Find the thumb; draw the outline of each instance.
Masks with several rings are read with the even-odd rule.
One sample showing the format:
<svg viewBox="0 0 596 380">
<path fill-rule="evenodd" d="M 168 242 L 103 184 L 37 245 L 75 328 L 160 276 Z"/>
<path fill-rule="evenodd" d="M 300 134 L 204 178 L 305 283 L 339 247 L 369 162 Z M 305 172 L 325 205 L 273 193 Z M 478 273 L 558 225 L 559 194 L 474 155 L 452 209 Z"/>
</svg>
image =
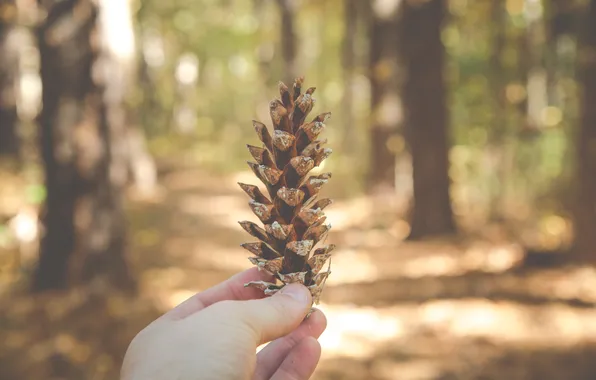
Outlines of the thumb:
<svg viewBox="0 0 596 380">
<path fill-rule="evenodd" d="M 256 346 L 284 336 L 288 334 L 298 327 L 310 309 L 312 302 L 312 298 L 309 290 L 304 286 L 300 284 L 289 284 L 273 296 L 257 300 L 223 302 L 213 305 L 216 310 L 220 305 L 222 314 L 229 318 L 232 317 L 248 328 L 254 333 Z"/>
</svg>

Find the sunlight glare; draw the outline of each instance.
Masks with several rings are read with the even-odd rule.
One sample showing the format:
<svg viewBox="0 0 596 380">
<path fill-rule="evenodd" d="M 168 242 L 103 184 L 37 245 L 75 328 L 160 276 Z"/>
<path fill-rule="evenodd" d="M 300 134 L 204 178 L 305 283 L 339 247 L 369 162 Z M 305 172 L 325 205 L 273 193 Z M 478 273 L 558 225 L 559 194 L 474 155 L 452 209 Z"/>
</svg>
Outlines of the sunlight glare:
<svg viewBox="0 0 596 380">
<path fill-rule="evenodd" d="M 14 235 L 20 242 L 29 243 L 35 241 L 39 235 L 39 226 L 37 213 L 34 209 L 24 208 L 15 216 L 10 220 L 9 225 Z"/>
<path fill-rule="evenodd" d="M 419 277 L 431 275 L 433 276 L 450 275 L 463 272 L 463 268 L 460 267 L 459 262 L 455 257 L 447 255 L 436 255 L 429 257 L 425 257 L 408 261 L 405 265 L 404 271 L 411 277 Z"/>
<path fill-rule="evenodd" d="M 184 85 L 188 85 L 189 86 L 194 84 L 197 82 L 199 74 L 199 59 L 195 54 L 191 53 L 187 53 L 182 55 L 179 59 L 175 75 L 178 82 Z"/>
<path fill-rule="evenodd" d="M 525 306 L 510 302 L 497 303 L 482 299 L 473 299 L 462 301 L 447 300 L 427 302 L 417 307 L 415 313 L 408 307 L 389 307 L 385 308 L 357 307 L 350 305 L 331 305 L 323 303 L 319 307 L 328 318 L 328 327 L 319 340 L 326 358 L 342 356 L 363 358 L 375 356 L 375 351 L 385 343 L 407 338 L 421 331 L 433 331 L 445 338 L 456 339 L 467 339 L 477 337 L 482 337 L 500 344 L 520 344 L 537 346 L 560 347 L 578 342 L 582 339 L 596 339 L 596 312 L 592 310 L 579 311 L 566 306 L 551 305 L 546 307 Z"/>
<path fill-rule="evenodd" d="M 133 59 L 135 52 L 135 38 L 133 32 L 135 29 L 132 24 L 132 18 L 129 0 L 99 0 L 102 11 L 99 13 L 102 20 L 102 24 L 105 26 L 102 30 L 104 41 L 107 47 L 117 58 L 128 61 Z"/>
<path fill-rule="evenodd" d="M 392 315 L 382 315 L 375 308 L 352 308 L 345 306 L 333 306 L 322 303 L 319 307 L 326 315 L 328 320 L 328 327 L 319 339 L 326 356 L 345 355 L 357 357 L 366 357 L 374 351 L 375 343 L 389 340 L 401 336 L 406 332 L 401 320 Z"/>
<path fill-rule="evenodd" d="M 387 19 L 391 17 L 397 10 L 402 0 L 373 0 L 373 10 L 378 17 Z"/>
</svg>

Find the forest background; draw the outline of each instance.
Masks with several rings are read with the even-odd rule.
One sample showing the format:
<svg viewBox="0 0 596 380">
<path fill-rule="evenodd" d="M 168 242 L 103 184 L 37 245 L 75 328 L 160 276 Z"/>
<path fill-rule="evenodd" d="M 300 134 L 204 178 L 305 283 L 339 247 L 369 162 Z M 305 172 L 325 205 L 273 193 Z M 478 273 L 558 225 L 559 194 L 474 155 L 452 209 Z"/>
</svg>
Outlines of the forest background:
<svg viewBox="0 0 596 380">
<path fill-rule="evenodd" d="M 323 193 L 336 201 L 326 210 L 333 228 L 328 240 L 338 246 L 321 307 L 329 317 L 329 328 L 321 338 L 324 357 L 314 379 L 592 379 L 596 349 L 596 73 L 596 0 L 70 0 L 0 0 L 0 355 L 0 379 L 116 379 L 128 341 L 149 321 L 195 292 L 208 287 L 251 265 L 239 245 L 247 238 L 235 221 L 255 219 L 237 182 L 257 183 L 245 163 L 249 156 L 245 145 L 258 143 L 250 120 L 269 122 L 269 101 L 278 95 L 278 82 L 304 75 L 306 87 L 317 86 L 315 112 L 332 111 L 325 134 L 334 153 L 321 168 L 334 174 Z"/>
</svg>

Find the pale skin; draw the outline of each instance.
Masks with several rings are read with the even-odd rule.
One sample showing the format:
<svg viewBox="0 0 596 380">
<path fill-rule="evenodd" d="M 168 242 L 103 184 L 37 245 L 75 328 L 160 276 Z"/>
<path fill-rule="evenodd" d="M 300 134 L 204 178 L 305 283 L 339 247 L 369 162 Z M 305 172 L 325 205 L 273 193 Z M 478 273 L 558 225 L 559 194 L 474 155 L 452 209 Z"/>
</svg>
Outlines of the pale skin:
<svg viewBox="0 0 596 380">
<path fill-rule="evenodd" d="M 305 380 L 310 378 L 318 363 L 321 353 L 321 348 L 317 340 L 326 328 L 326 317 L 317 309 L 305 320 L 312 301 L 310 293 L 304 286 L 296 284 L 288 285 L 280 292 L 271 297 L 264 297 L 261 290 L 243 287 L 246 282 L 257 280 L 271 281 L 270 276 L 254 268 L 243 272 L 205 291 L 191 297 L 150 324 L 133 339 L 124 358 L 120 380 Z M 258 345 L 271 342 L 256 355 Z"/>
</svg>

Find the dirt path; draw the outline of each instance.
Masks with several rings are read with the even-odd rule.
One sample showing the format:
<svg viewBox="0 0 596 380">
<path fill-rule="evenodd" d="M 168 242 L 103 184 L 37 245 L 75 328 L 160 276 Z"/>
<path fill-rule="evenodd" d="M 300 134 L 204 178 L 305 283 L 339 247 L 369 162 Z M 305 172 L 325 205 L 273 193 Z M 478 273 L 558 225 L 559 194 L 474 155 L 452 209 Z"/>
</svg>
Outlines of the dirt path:
<svg viewBox="0 0 596 380">
<path fill-rule="evenodd" d="M 478 241 L 445 241 L 410 243 L 401 243 L 400 222 L 383 215 L 374 215 L 374 202 L 365 198 L 338 202 L 329 208 L 329 219 L 334 228 L 329 240 L 339 245 L 333 264 L 333 272 L 321 306 L 329 317 L 329 329 L 321 338 L 324 352 L 318 379 L 585 379 L 594 367 L 586 356 L 595 349 L 588 344 L 596 338 L 596 312 L 593 308 L 596 298 L 596 273 L 589 269 L 560 270 L 525 273 L 512 270 L 521 258 L 522 251 L 513 244 Z M 162 303 L 170 305 L 197 289 L 202 289 L 250 265 L 243 250 L 237 246 L 247 238 L 235 221 L 255 218 L 246 206 L 247 199 L 237 187 L 236 181 L 253 181 L 251 173 L 242 173 L 223 179 L 191 171 L 173 173 L 163 179 L 169 194 L 160 205 L 169 223 L 158 222 L 160 231 L 167 239 L 162 246 L 154 246 L 162 255 L 162 269 L 153 268 L 152 279 L 147 281 L 153 293 L 158 292 L 156 278 L 166 279 L 171 288 L 164 292 Z"/>
<path fill-rule="evenodd" d="M 596 351 L 591 342 L 596 341 L 596 275 L 593 269 L 582 268 L 533 272 L 514 271 L 522 252 L 514 244 L 473 240 L 459 240 L 404 243 L 400 240 L 407 232 L 403 221 L 395 219 L 392 207 L 378 207 L 374 200 L 359 198 L 339 201 L 329 208 L 328 217 L 334 228 L 328 240 L 339 245 L 321 307 L 328 317 L 328 329 L 321 338 L 323 358 L 315 380 L 362 379 L 445 380 L 449 379 L 574 380 L 594 379 L 596 364 L 591 358 Z M 32 297 L 17 292 L 1 300 L 0 327 L 0 379 L 116 379 L 119 362 L 131 337 L 149 321 L 195 292 L 202 290 L 250 266 L 246 252 L 238 246 L 248 238 L 236 222 L 240 220 L 254 220 L 245 196 L 236 185 L 238 181 L 255 183 L 250 172 L 219 178 L 196 168 L 172 170 L 161 177 L 163 191 L 154 198 L 130 202 L 131 250 L 140 284 L 140 295 L 133 299 L 116 294 L 97 298 L 87 289 L 78 289 L 69 293 Z"/>
</svg>

